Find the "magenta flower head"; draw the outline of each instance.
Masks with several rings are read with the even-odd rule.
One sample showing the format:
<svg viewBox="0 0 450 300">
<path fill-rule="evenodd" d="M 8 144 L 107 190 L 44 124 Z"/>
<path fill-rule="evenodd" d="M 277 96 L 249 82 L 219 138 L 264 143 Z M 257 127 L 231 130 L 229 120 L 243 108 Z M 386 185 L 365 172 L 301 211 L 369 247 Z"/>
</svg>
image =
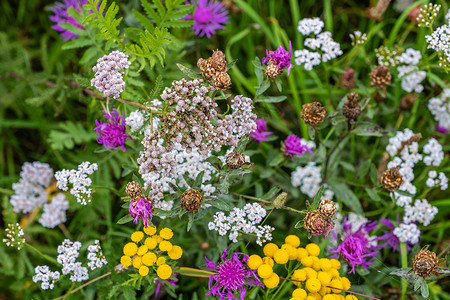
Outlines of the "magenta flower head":
<svg viewBox="0 0 450 300">
<path fill-rule="evenodd" d="M 55 6 L 50 9 L 55 15 L 49 17 L 51 21 L 57 23 L 50 28 L 59 31 L 62 38 L 66 41 L 72 39 L 77 39 L 78 35 L 68 30 L 64 29 L 61 25 L 63 23 L 68 23 L 79 28 L 84 30 L 84 27 L 68 14 L 67 10 L 71 7 L 75 8 L 75 10 L 79 12 L 82 10 L 82 6 L 89 2 L 86 0 L 63 0 L 63 3 L 59 2 L 55 2 Z"/>
<path fill-rule="evenodd" d="M 106 123 L 102 123 L 96 119 L 96 126 L 95 130 L 97 131 L 98 135 L 97 141 L 99 144 L 103 144 L 105 148 L 117 149 L 121 148 L 125 153 L 125 142 L 127 138 L 131 138 L 133 140 L 130 135 L 127 134 L 126 129 L 126 124 L 124 116 L 120 116 L 115 107 L 110 115 L 107 111 L 103 111 L 105 118 L 110 121 Z"/>
<path fill-rule="evenodd" d="M 313 153 L 309 147 L 307 146 L 306 142 L 301 140 L 302 139 L 298 137 L 294 134 L 290 134 L 284 142 L 281 149 L 284 154 L 292 158 L 296 155 L 304 155 L 306 151 L 307 153 L 308 151 L 311 155 Z"/>
<path fill-rule="evenodd" d="M 218 273 L 210 275 L 209 280 L 209 286 L 208 284 L 209 291 L 206 295 L 220 296 L 220 299 L 237 299 L 243 300 L 247 292 L 246 287 L 250 288 L 254 285 L 263 286 L 256 274 L 256 270 L 249 269 L 247 262 L 249 256 L 243 253 L 237 252 L 233 254 L 231 259 L 227 259 L 227 250 L 224 248 L 224 254 L 221 256 L 222 262 L 217 264 L 210 261 L 205 257 L 207 262 L 206 267 Z M 237 298 L 235 294 L 239 294 Z"/>
<path fill-rule="evenodd" d="M 225 25 L 228 21 L 229 17 L 227 15 L 228 11 L 222 3 L 218 1 L 212 0 L 198 0 L 194 11 L 193 16 L 187 16 L 181 20 L 193 20 L 194 24 L 192 28 L 195 32 L 195 34 L 201 37 L 206 35 L 209 38 L 216 34 L 216 30 L 225 29 Z M 195 5 L 196 0 L 190 0 L 185 3 Z"/>
<path fill-rule="evenodd" d="M 347 262 L 347 265 L 352 267 L 349 273 L 355 273 L 355 266 L 361 266 L 366 269 L 372 264 L 373 257 L 377 255 L 379 246 L 375 242 L 381 238 L 370 238 L 368 233 L 377 227 L 376 221 L 372 222 L 367 222 L 361 225 L 354 232 L 352 229 L 352 225 L 347 222 L 347 217 L 345 217 L 343 223 L 343 232 L 340 237 L 342 241 L 337 247 L 330 249 L 334 254 L 335 252 L 334 258 L 341 257 Z M 338 241 L 337 235 L 333 232 L 334 238 Z"/>
<path fill-rule="evenodd" d="M 151 201 L 147 200 L 145 196 L 140 196 L 130 202 L 129 209 L 130 216 L 135 220 L 132 221 L 136 224 L 137 224 L 139 219 L 142 219 L 145 228 L 149 226 L 149 219 L 151 222 L 152 218 L 152 205 Z"/>
<path fill-rule="evenodd" d="M 287 71 L 288 75 L 292 66 L 291 62 L 292 52 L 292 45 L 290 40 L 289 43 L 289 52 L 286 50 L 280 45 L 277 50 L 273 51 L 266 50 L 266 57 L 264 57 L 261 61 L 261 62 L 263 66 L 266 62 L 274 63 L 273 64 L 277 65 L 278 69 L 281 70 L 280 75 L 287 67 Z"/>
<path fill-rule="evenodd" d="M 380 240 L 384 240 L 385 242 L 384 244 L 379 247 L 383 248 L 388 247 L 392 249 L 395 252 L 398 248 L 400 251 L 400 241 L 398 237 L 394 234 L 394 231 L 395 227 L 391 220 L 384 218 L 383 217 L 380 221 L 381 224 L 389 228 L 389 230 L 384 230 L 384 235 L 379 237 Z M 405 243 L 407 251 L 411 250 L 410 249 L 410 246 L 408 242 Z M 397 218 L 397 224 L 399 221 L 397 216 Z"/>
<path fill-rule="evenodd" d="M 436 131 L 441 133 L 445 134 L 449 133 L 449 129 L 448 129 L 445 127 L 438 124 L 436 126 Z"/>
<path fill-rule="evenodd" d="M 252 138 L 259 143 L 262 141 L 268 141 L 268 140 L 267 136 L 273 134 L 272 132 L 265 131 L 267 130 L 267 126 L 265 121 L 262 117 L 261 119 L 255 120 L 255 122 L 257 126 L 256 130 L 250 133 L 250 137 Z"/>
</svg>

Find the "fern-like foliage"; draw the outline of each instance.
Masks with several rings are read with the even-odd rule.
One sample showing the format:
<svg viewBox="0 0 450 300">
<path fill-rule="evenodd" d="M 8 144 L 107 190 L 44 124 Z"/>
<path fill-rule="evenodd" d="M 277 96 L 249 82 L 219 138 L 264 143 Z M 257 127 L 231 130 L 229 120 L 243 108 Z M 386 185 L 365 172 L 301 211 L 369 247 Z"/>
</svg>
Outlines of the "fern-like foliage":
<svg viewBox="0 0 450 300">
<path fill-rule="evenodd" d="M 95 139 L 96 135 L 95 131 L 86 131 L 80 123 L 76 123 L 69 121 L 58 125 L 59 129 L 50 131 L 48 140 L 52 148 L 56 150 L 70 149 L 74 148 L 75 144 L 87 143 Z"/>
</svg>

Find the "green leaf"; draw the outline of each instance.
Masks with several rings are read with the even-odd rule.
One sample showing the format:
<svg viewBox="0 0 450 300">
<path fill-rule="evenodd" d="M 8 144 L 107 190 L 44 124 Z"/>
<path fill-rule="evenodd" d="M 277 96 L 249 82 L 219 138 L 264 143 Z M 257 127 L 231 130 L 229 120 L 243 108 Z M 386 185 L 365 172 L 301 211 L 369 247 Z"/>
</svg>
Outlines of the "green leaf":
<svg viewBox="0 0 450 300">
<path fill-rule="evenodd" d="M 322 185 L 314 197 L 313 203 L 314 209 L 317 209 L 321 200 L 322 197 L 325 191 L 325 187 L 326 186 Z"/>
<path fill-rule="evenodd" d="M 123 217 L 117 221 L 117 224 L 124 224 L 129 222 L 133 220 L 134 219 L 130 216 L 132 215 L 127 214 L 127 215 Z"/>
<path fill-rule="evenodd" d="M 267 97 L 258 98 L 254 101 L 257 102 L 275 103 L 278 103 L 283 101 L 288 97 L 284 96 L 265 96 Z"/>
<path fill-rule="evenodd" d="M 220 184 L 219 189 L 221 193 L 226 194 L 228 193 L 228 190 L 230 185 L 229 181 L 229 177 L 228 173 L 226 173 L 221 177 L 220 182 Z"/>
<path fill-rule="evenodd" d="M 92 40 L 87 38 L 82 38 L 80 37 L 72 41 L 67 42 L 62 45 L 62 49 L 65 50 L 77 48 L 81 48 L 83 47 L 90 46 L 94 43 L 93 42 Z"/>
<path fill-rule="evenodd" d="M 339 182 L 335 180 L 330 180 L 329 184 L 331 187 L 337 198 L 350 208 L 354 210 L 354 212 L 361 215 L 363 214 L 363 210 L 361 204 L 359 200 L 356 196 L 349 188 L 345 183 Z"/>
<path fill-rule="evenodd" d="M 193 71 L 193 70 L 182 65 L 178 63 L 177 62 L 177 67 L 187 76 L 192 79 L 201 79 L 203 78 L 201 74 Z"/>
<path fill-rule="evenodd" d="M 269 164 L 271 167 L 275 167 L 279 165 L 285 160 L 285 156 L 283 154 L 279 153 L 278 154 L 278 155 L 273 158 L 270 162 Z"/>
<path fill-rule="evenodd" d="M 427 284 L 425 280 L 422 280 L 421 283 L 421 288 L 420 286 L 421 294 L 424 298 L 428 298 L 429 294 L 429 289 Z"/>
<path fill-rule="evenodd" d="M 221 198 L 223 197 L 219 197 L 215 199 L 207 202 L 210 204 L 215 207 L 223 211 L 229 211 L 233 206 L 227 201 L 223 199 Z M 223 196 L 225 196 L 224 194 Z"/>
<path fill-rule="evenodd" d="M 352 132 L 360 136 L 384 136 L 388 134 L 390 132 L 383 129 L 377 124 L 372 123 L 368 122 L 361 122 L 357 124 L 357 126 Z"/>
<path fill-rule="evenodd" d="M 199 188 L 203 181 L 203 177 L 205 172 L 203 171 L 201 171 L 197 176 L 194 181 L 193 184 L 193 188 Z"/>
<path fill-rule="evenodd" d="M 76 143 L 77 145 L 89 142 L 95 139 L 97 135 L 94 131 L 86 131 L 80 123 L 73 123 L 72 121 L 68 121 L 65 123 L 59 124 L 59 130 L 54 130 L 50 131 L 48 140 L 52 148 L 56 150 L 72 149 Z"/>
<path fill-rule="evenodd" d="M 366 188 L 366 191 L 371 199 L 378 202 L 379 201 L 383 200 L 382 199 L 378 194 L 380 191 L 379 189 L 373 188 Z"/>
<path fill-rule="evenodd" d="M 256 92 L 256 95 L 254 96 L 258 96 L 264 93 L 270 86 L 270 81 L 267 79 L 265 79 L 259 86 Z"/>
<path fill-rule="evenodd" d="M 194 220 L 194 213 L 188 213 L 188 218 L 189 218 L 187 226 L 187 232 L 189 232 L 193 224 Z"/>
<path fill-rule="evenodd" d="M 263 72 L 264 68 L 261 64 L 260 58 L 256 56 L 252 63 L 254 63 L 253 64 L 255 68 L 255 74 L 257 78 L 258 84 L 258 85 L 262 85 L 261 84 L 264 78 L 264 76 Z"/>
</svg>

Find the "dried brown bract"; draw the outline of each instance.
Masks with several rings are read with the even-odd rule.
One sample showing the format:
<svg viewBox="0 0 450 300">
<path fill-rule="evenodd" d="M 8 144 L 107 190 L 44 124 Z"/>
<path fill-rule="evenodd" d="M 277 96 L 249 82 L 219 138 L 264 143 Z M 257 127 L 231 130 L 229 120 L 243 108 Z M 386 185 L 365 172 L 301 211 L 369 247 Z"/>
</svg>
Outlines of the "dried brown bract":
<svg viewBox="0 0 450 300">
<path fill-rule="evenodd" d="M 325 118 L 326 112 L 325 108 L 318 102 L 313 102 L 302 105 L 301 118 L 306 124 L 315 127 L 321 124 Z"/>
</svg>

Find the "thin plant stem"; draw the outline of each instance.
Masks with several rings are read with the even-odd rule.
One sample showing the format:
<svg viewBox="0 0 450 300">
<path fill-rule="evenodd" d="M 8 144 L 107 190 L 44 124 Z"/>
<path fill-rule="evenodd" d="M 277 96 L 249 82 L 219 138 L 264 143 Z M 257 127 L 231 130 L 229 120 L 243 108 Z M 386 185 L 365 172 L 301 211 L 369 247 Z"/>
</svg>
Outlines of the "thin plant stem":
<svg viewBox="0 0 450 300">
<path fill-rule="evenodd" d="M 407 245 L 403 242 L 400 243 L 401 255 L 401 262 L 402 268 L 407 268 L 408 266 L 407 251 L 406 246 Z M 401 281 L 402 287 L 401 296 L 401 300 L 407 299 L 406 298 L 406 294 L 408 282 L 407 281 L 405 278 L 402 278 Z"/>
<path fill-rule="evenodd" d="M 323 182 L 325 182 L 327 178 L 328 174 L 327 175 L 328 171 L 329 160 L 331 156 L 334 152 L 339 146 L 344 139 L 349 135 L 350 131 L 349 129 L 345 134 L 338 138 L 338 140 L 331 150 L 327 153 L 324 164 Z"/>
<path fill-rule="evenodd" d="M 65 294 L 63 299 L 65 299 L 69 296 L 71 291 L 73 290 L 75 286 L 75 282 L 74 281 L 68 291 L 69 292 Z"/>
<path fill-rule="evenodd" d="M 57 261 L 57 260 L 45 254 L 44 254 L 33 246 L 32 247 L 29 243 L 25 243 L 26 246 L 33 250 L 43 258 L 55 264 L 60 265 Z"/>
<path fill-rule="evenodd" d="M 94 282 L 99 280 L 112 274 L 110 273 L 112 272 L 108 272 L 86 283 L 71 291 L 69 290 L 70 291 L 66 294 L 60 297 L 53 299 L 56 300 L 60 300 L 65 299 L 68 295 L 72 294 L 85 287 L 89 285 Z"/>
</svg>

